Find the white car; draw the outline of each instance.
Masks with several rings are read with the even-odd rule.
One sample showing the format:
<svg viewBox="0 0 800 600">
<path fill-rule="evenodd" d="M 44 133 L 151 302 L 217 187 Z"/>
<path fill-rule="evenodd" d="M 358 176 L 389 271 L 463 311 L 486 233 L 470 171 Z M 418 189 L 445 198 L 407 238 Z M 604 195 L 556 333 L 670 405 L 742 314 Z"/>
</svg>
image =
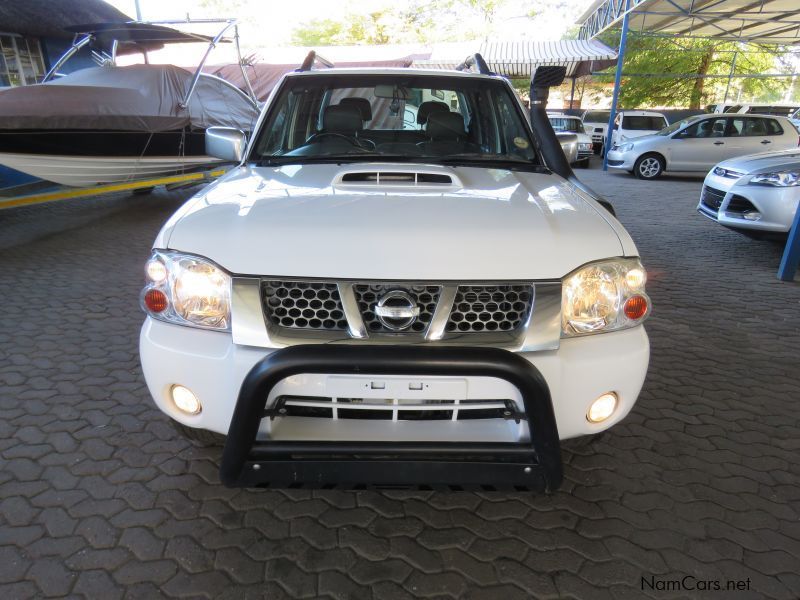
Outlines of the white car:
<svg viewBox="0 0 800 600">
<path fill-rule="evenodd" d="M 666 171 L 706 171 L 721 160 L 766 150 L 783 150 L 797 148 L 800 139 L 794 125 L 785 117 L 755 115 L 697 115 L 677 122 L 654 135 L 639 138 L 612 147 L 608 154 L 608 167 L 627 171 L 642 179 L 655 179 Z"/>
<path fill-rule="evenodd" d="M 139 339 L 143 373 L 155 403 L 190 437 L 205 440 L 210 432 L 226 436 L 219 475 L 226 486 L 369 485 L 481 485 L 555 489 L 561 481 L 559 440 L 598 433 L 620 421 L 633 408 L 648 369 L 649 343 L 643 324 L 650 311 L 645 272 L 633 241 L 619 222 L 556 159 L 563 156 L 550 126 L 533 132 L 508 80 L 491 74 L 404 69 L 305 69 L 285 75 L 265 107 L 248 144 L 240 131 L 213 127 L 207 134 L 207 151 L 240 164 L 193 197 L 166 222 L 145 265 L 146 283 L 140 297 L 146 317 Z M 402 107 L 434 92 L 451 108 L 441 110 L 425 102 L 415 107 L 425 129 L 404 130 Z M 547 123 L 543 108 L 537 108 L 534 123 Z"/>
<path fill-rule="evenodd" d="M 800 202 L 800 150 L 795 149 L 744 156 L 722 162 L 709 172 L 705 179 L 697 210 L 703 215 L 727 227 L 747 233 L 765 232 L 771 234 L 783 234 L 790 231 Z"/>
<path fill-rule="evenodd" d="M 593 153 L 593 147 L 592 138 L 585 133 L 583 123 L 579 117 L 569 115 L 562 113 L 548 113 L 548 118 L 553 128 L 556 133 L 574 133 L 577 137 L 577 154 L 573 161 L 576 164 L 581 167 L 588 167 L 590 159 Z"/>
<path fill-rule="evenodd" d="M 596 154 L 601 153 L 607 137 L 608 125 L 610 114 L 610 110 L 587 110 L 582 115 L 582 120 L 584 124 L 584 132 L 591 136 L 593 144 L 593 149 Z"/>
<path fill-rule="evenodd" d="M 800 109 L 798 109 L 790 116 L 790 120 L 792 123 L 798 130 L 800 133 Z"/>
<path fill-rule="evenodd" d="M 665 116 L 660 113 L 649 111 L 641 111 L 625 110 L 619 112 L 615 117 L 611 140 L 612 149 L 615 145 L 622 144 L 636 138 L 651 135 L 667 127 L 669 124 Z"/>
<path fill-rule="evenodd" d="M 799 104 L 741 104 L 729 103 L 727 104 L 714 104 L 707 107 L 708 112 L 717 113 L 748 114 L 755 114 L 770 115 L 788 117 L 800 108 Z"/>
</svg>

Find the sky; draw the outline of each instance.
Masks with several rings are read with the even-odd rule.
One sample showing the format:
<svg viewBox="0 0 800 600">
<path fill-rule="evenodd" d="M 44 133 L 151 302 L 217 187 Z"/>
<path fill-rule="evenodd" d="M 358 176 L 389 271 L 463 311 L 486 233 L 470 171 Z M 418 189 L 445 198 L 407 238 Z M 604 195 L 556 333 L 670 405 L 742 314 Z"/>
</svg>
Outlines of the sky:
<svg viewBox="0 0 800 600">
<path fill-rule="evenodd" d="M 402 4 L 402 0 L 295 0 L 290 2 L 270 0 L 231 0 L 230 6 L 238 7 L 226 14 L 220 14 L 219 8 L 205 8 L 202 0 L 139 0 L 143 20 L 183 19 L 188 13 L 192 18 L 233 17 L 239 18 L 242 44 L 247 49 L 281 46 L 290 43 L 292 29 L 314 18 L 325 18 L 356 11 L 365 12 L 373 8 L 378 9 L 385 6 Z M 533 23 L 516 15 L 512 2 L 504 14 L 499 15 L 498 33 L 500 38 L 507 40 L 529 38 L 541 40 L 558 40 L 574 23 L 575 19 L 591 4 L 592 0 L 566 0 L 570 10 L 553 8 L 557 3 L 552 0 L 542 0 L 540 14 Z M 105 0 L 122 11 L 135 19 L 135 0 Z"/>
</svg>

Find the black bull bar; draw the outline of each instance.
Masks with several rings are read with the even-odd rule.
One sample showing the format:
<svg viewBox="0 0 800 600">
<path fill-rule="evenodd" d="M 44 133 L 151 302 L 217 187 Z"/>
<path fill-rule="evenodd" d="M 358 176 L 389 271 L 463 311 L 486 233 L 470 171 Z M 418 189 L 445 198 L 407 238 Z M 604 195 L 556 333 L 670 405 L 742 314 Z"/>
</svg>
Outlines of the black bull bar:
<svg viewBox="0 0 800 600">
<path fill-rule="evenodd" d="M 228 487 L 328 488 L 419 487 L 434 489 L 505 489 L 552 491 L 560 486 L 563 476 L 558 433 L 548 386 L 538 369 L 522 357 L 511 352 L 495 348 L 394 346 L 298 345 L 276 351 L 257 363 L 247 375 L 241 387 L 223 452 L 220 470 L 221 481 Z M 261 419 L 270 414 L 265 405 L 273 387 L 287 377 L 300 374 L 323 374 L 437 376 L 486 376 L 506 380 L 519 389 L 525 411 L 514 416 L 528 421 L 531 441 L 523 443 L 401 442 L 362 442 L 256 441 Z"/>
</svg>

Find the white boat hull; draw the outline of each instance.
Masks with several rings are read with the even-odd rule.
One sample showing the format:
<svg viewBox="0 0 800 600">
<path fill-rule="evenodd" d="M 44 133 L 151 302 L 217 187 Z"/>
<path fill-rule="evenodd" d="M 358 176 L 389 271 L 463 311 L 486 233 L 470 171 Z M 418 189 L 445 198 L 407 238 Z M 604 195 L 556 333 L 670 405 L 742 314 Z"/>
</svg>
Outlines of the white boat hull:
<svg viewBox="0 0 800 600">
<path fill-rule="evenodd" d="M 67 186 L 78 187 L 88 187 L 102 184 L 123 183 L 160 177 L 187 170 L 192 170 L 205 165 L 213 165 L 222 161 L 209 156 L 155 156 L 141 157 L 137 156 L 121 157 L 75 156 L 0 153 L 0 164 L 41 179 Z"/>
</svg>

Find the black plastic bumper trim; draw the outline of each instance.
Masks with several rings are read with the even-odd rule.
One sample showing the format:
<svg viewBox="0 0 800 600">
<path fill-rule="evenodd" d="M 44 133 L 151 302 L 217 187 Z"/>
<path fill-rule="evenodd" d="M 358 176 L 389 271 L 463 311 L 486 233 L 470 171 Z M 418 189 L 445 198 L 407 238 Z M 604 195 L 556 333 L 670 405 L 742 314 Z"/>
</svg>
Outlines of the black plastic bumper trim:
<svg viewBox="0 0 800 600">
<path fill-rule="evenodd" d="M 368 487 L 422 487 L 460 489 L 525 489 L 544 491 L 557 489 L 563 478 L 559 439 L 548 386 L 539 371 L 521 356 L 497 348 L 384 346 L 298 345 L 276 351 L 256 364 L 247 375 L 241 387 L 223 452 L 220 473 L 221 482 L 230 487 L 344 487 L 358 489 Z M 520 390 L 532 438 L 531 443 L 493 443 L 319 442 L 257 441 L 256 437 L 270 390 L 284 378 L 299 374 L 405 375 L 416 376 L 484 376 L 504 379 Z"/>
</svg>

